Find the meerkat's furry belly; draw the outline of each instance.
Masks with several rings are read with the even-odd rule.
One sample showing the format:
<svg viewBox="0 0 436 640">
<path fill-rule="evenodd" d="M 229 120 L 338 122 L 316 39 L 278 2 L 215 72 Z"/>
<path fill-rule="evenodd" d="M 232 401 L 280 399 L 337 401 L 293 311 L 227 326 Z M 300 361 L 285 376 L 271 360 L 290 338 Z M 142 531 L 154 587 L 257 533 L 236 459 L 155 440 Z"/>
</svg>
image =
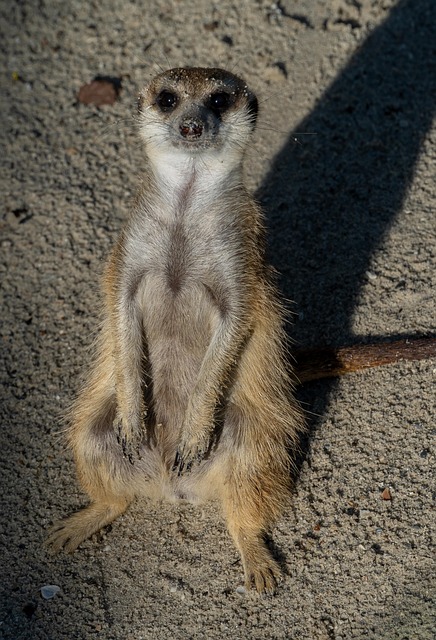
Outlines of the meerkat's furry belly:
<svg viewBox="0 0 436 640">
<path fill-rule="evenodd" d="M 158 405 L 165 404 L 164 394 L 168 392 L 187 398 L 192 390 L 205 354 L 220 319 L 219 312 L 205 286 L 196 281 L 180 282 L 176 289 L 171 289 L 164 274 L 148 274 L 143 289 L 141 303 L 143 314 L 143 324 L 147 345 L 153 383 L 153 401 Z"/>
<path fill-rule="evenodd" d="M 147 275 L 141 294 L 141 306 L 143 313 L 143 325 L 148 347 L 148 364 L 152 390 L 152 404 L 155 423 L 156 448 L 144 456 L 160 457 L 160 471 L 152 482 L 151 493 L 156 497 L 175 501 L 180 499 L 196 502 L 209 497 L 215 460 L 204 461 L 188 475 L 179 478 L 172 468 L 179 441 L 182 424 L 189 398 L 195 386 L 202 362 L 220 318 L 220 313 L 206 287 L 195 281 L 180 282 L 177 288 L 171 288 L 166 274 L 155 273 Z"/>
</svg>

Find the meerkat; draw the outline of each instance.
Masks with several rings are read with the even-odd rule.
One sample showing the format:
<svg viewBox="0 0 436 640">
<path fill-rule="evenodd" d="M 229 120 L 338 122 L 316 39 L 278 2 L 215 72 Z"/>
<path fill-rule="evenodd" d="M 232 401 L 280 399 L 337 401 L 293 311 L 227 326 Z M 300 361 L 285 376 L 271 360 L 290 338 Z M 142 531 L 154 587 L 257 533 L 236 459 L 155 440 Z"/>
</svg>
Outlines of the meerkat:
<svg viewBox="0 0 436 640">
<path fill-rule="evenodd" d="M 258 109 L 257 98 L 242 79 L 219 68 L 176 68 L 159 74 L 146 85 L 138 98 L 139 124 L 148 166 L 129 219 L 111 253 L 103 279 L 104 317 L 92 370 L 73 409 L 67 437 L 75 458 L 79 480 L 91 501 L 87 507 L 54 526 L 48 540 L 54 551 L 74 551 L 81 542 L 122 514 L 137 495 L 197 502 L 210 499 L 220 501 L 229 531 L 241 556 L 247 588 L 273 593 L 281 573 L 264 539 L 284 509 L 290 496 L 292 453 L 304 428 L 304 418 L 293 394 L 293 383 L 286 356 L 284 312 L 264 256 L 264 229 L 262 212 L 244 186 L 243 159 L 255 127 Z"/>
</svg>

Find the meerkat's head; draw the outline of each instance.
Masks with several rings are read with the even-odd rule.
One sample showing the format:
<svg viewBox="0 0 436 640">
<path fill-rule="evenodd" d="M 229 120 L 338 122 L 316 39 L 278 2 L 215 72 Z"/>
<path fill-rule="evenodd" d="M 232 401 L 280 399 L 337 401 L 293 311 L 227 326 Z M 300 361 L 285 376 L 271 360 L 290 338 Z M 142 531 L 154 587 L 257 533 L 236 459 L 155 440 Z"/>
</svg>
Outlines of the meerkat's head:
<svg viewBox="0 0 436 640">
<path fill-rule="evenodd" d="M 175 68 L 160 74 L 150 81 L 140 93 L 138 104 L 141 136 L 145 142 L 148 155 L 152 161 L 158 161 L 162 158 L 186 156 L 192 158 L 199 156 L 217 157 L 231 164 L 240 162 L 251 134 L 255 126 L 258 107 L 256 96 L 250 91 L 244 81 L 233 74 L 224 70 L 215 68 Z"/>
</svg>

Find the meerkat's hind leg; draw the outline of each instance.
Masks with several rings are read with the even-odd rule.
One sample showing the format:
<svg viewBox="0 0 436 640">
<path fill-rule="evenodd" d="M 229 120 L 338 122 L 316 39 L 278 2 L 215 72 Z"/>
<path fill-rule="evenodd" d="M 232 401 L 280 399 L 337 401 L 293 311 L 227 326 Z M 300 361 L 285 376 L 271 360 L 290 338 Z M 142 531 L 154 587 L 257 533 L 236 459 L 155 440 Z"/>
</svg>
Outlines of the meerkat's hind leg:
<svg viewBox="0 0 436 640">
<path fill-rule="evenodd" d="M 237 469 L 237 465 L 232 463 L 229 468 L 231 469 L 225 481 L 225 489 L 221 499 L 228 529 L 241 556 L 245 577 L 245 585 L 247 589 L 255 588 L 259 593 L 273 594 L 282 577 L 282 572 L 266 543 L 266 537 L 279 514 L 282 508 L 280 496 L 274 495 L 274 488 L 272 478 L 268 478 L 268 470 L 258 473 L 248 469 Z"/>
<path fill-rule="evenodd" d="M 77 400 L 71 415 L 71 425 L 68 436 L 74 455 L 81 485 L 88 495 L 91 501 L 88 507 L 57 523 L 51 528 L 46 544 L 54 553 L 63 549 L 67 552 L 72 552 L 86 539 L 123 513 L 127 508 L 134 496 L 129 484 L 133 475 L 132 465 L 124 459 L 121 446 L 118 442 L 113 425 L 116 409 L 116 400 L 112 380 L 113 375 L 111 358 L 107 355 L 98 359 L 88 384 Z"/>
<path fill-rule="evenodd" d="M 246 526 L 242 523 L 238 512 L 231 508 L 226 510 L 227 522 L 228 529 L 240 553 L 244 571 L 245 581 L 245 586 L 248 590 L 254 587 L 259 593 L 273 594 L 282 576 L 281 569 L 268 548 L 265 539 L 265 532 L 262 527 L 260 522 L 256 524 L 256 515 L 254 512 L 250 522 Z"/>
<path fill-rule="evenodd" d="M 56 523 L 51 529 L 46 543 L 53 553 L 57 553 L 62 549 L 68 553 L 72 552 L 85 540 L 105 526 L 109 524 L 126 510 L 130 503 L 130 500 L 120 498 L 120 499 L 109 502 L 93 502 L 88 506 L 69 517 Z"/>
</svg>

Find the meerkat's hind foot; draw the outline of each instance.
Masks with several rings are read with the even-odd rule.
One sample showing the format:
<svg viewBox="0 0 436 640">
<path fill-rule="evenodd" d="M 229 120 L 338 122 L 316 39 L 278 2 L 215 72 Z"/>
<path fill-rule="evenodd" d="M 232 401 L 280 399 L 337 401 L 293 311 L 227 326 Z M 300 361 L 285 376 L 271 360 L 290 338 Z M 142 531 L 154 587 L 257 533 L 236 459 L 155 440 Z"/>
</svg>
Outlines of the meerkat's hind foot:
<svg viewBox="0 0 436 640">
<path fill-rule="evenodd" d="M 255 557 L 248 557 L 243 554 L 242 559 L 244 567 L 245 579 L 245 586 L 248 590 L 254 587 L 259 594 L 265 594 L 272 595 L 276 592 L 277 586 L 282 578 L 282 573 L 276 561 L 275 561 L 266 547 L 259 546 Z"/>
<path fill-rule="evenodd" d="M 225 500 L 224 507 L 228 530 L 241 556 L 245 577 L 245 586 L 248 591 L 254 587 L 259 594 L 274 594 L 283 576 L 279 565 L 268 547 L 265 534 L 268 529 L 268 522 L 273 519 L 261 513 L 258 505 L 246 495 L 235 497 L 234 493 L 232 498 Z"/>
<path fill-rule="evenodd" d="M 104 502 L 95 502 L 69 517 L 54 524 L 49 533 L 46 543 L 47 547 L 55 554 L 63 549 L 66 553 L 71 553 L 85 540 L 105 526 L 109 524 L 126 510 L 131 501 L 125 499 L 108 503 Z"/>
</svg>

